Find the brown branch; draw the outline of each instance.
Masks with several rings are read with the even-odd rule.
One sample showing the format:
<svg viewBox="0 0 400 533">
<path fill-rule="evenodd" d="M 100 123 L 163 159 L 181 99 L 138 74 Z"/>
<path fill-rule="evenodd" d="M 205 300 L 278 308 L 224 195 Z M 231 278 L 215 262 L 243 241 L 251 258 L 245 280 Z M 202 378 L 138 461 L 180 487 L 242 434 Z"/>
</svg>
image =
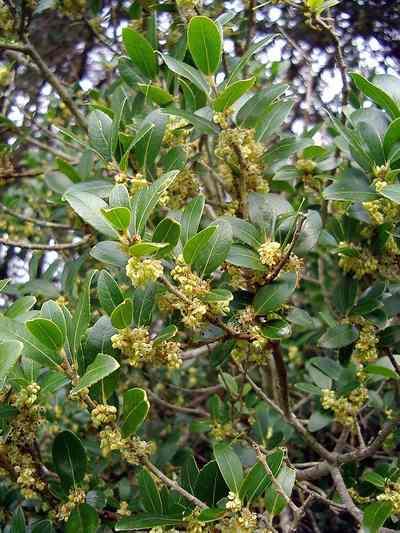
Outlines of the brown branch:
<svg viewBox="0 0 400 533">
<path fill-rule="evenodd" d="M 40 227 L 54 228 L 70 230 L 74 228 L 68 225 L 51 222 L 46 221 L 27 216 L 17 213 L 12 210 L 1 204 L 0 205 L 0 209 L 4 212 L 18 219 L 28 222 L 30 222 Z"/>
<path fill-rule="evenodd" d="M 169 478 L 152 463 L 148 459 L 144 459 L 143 463 L 155 476 L 167 486 L 180 494 L 189 501 L 198 507 L 204 509 L 208 507 L 206 504 L 188 492 L 183 488 L 175 481 Z"/>
<path fill-rule="evenodd" d="M 18 247 L 22 249 L 35 250 L 56 251 L 60 251 L 78 248 L 82 246 L 87 244 L 90 240 L 92 236 L 91 235 L 87 235 L 78 241 L 70 243 L 64 243 L 51 245 L 49 244 L 36 244 L 26 243 L 18 241 L 12 241 L 4 238 L 0 238 L 0 244 L 9 247 Z"/>
<path fill-rule="evenodd" d="M 86 119 L 74 102 L 67 90 L 63 86 L 57 77 L 48 67 L 37 50 L 30 41 L 28 37 L 25 34 L 24 39 L 26 46 L 16 51 L 23 51 L 29 54 L 40 70 L 44 77 L 55 90 L 73 115 L 74 115 L 79 125 L 86 131 L 88 127 L 87 124 Z"/>
<path fill-rule="evenodd" d="M 331 475 L 336 487 L 337 491 L 339 494 L 343 503 L 348 511 L 355 519 L 359 523 L 361 523 L 363 518 L 363 514 L 359 508 L 355 505 L 348 491 L 339 468 L 333 466 L 330 470 Z"/>
<path fill-rule="evenodd" d="M 186 414 L 204 417 L 208 416 L 207 412 L 201 409 L 190 408 L 188 407 L 183 407 L 178 405 L 172 404 L 166 401 L 159 397 L 149 389 L 146 390 L 150 398 L 156 403 L 170 410 Z"/>
</svg>

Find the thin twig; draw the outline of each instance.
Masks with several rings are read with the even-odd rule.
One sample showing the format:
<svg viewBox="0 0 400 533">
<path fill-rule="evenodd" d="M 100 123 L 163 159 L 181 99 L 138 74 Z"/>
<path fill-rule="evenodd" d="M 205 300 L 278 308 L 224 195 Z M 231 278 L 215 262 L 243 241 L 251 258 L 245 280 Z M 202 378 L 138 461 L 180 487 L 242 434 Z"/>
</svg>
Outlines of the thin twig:
<svg viewBox="0 0 400 533">
<path fill-rule="evenodd" d="M 9 247 L 17 247 L 22 249 L 35 250 L 56 251 L 60 251 L 78 248 L 88 243 L 92 236 L 91 235 L 87 235 L 78 241 L 70 243 L 64 243 L 49 245 L 51 244 L 40 244 L 26 243 L 18 241 L 12 241 L 4 238 L 0 238 L 0 244 Z"/>
<path fill-rule="evenodd" d="M 208 507 L 206 504 L 188 492 L 175 481 L 169 478 L 152 463 L 148 459 L 144 459 L 143 462 L 146 467 L 161 481 L 168 487 L 177 492 L 198 507 L 204 509 Z"/>
<path fill-rule="evenodd" d="M 73 229 L 71 226 L 63 224 L 52 222 L 42 220 L 27 216 L 23 215 L 24 214 L 17 213 L 12 210 L 1 204 L 0 205 L 0 209 L 4 212 L 18 219 L 28 222 L 30 222 L 40 227 L 54 228 L 70 230 Z"/>
</svg>

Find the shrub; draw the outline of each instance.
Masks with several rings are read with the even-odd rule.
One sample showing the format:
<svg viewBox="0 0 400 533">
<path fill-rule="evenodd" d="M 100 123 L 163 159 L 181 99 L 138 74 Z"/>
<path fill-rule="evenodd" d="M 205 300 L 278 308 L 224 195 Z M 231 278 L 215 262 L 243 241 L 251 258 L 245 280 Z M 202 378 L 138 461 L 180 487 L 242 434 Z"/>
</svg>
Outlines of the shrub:
<svg viewBox="0 0 400 533">
<path fill-rule="evenodd" d="M 341 117 L 334 108 L 326 114 L 326 120 L 296 136 L 284 126 L 297 100 L 289 85 L 268 80 L 258 58 L 275 36 L 251 43 L 240 58 L 227 57 L 222 45 L 235 13 L 209 17 L 197 2 L 177 1 L 166 31 L 149 7 L 122 31 L 123 54 L 119 56 L 117 77 L 105 87 L 90 92 L 88 106 L 81 106 L 82 94 L 64 86 L 49 69 L 27 36 L 20 43 L 7 18 L 7 36 L 0 46 L 26 56 L 58 94 L 59 114 L 49 107 L 47 125 L 64 148 L 26 155 L 23 177 L 33 176 L 21 185 L 12 152 L 2 153 L 3 209 L 10 216 L 1 241 L 4 246 L 32 250 L 29 282 L 2 281 L 4 311 L 0 318 L 1 439 L 0 448 L 2 521 L 14 531 L 153 531 L 309 531 L 307 524 L 324 532 L 363 525 L 365 531 L 376 532 L 385 524 L 395 529 L 400 512 L 399 424 L 400 332 L 400 224 L 400 79 L 382 74 L 370 80 L 356 72 L 347 72 L 329 10 L 336 2 L 308 0 L 299 5 L 311 30 L 323 31 L 334 45 L 343 84 Z M 22 143 L 27 132 L 5 117 L 2 124 Z M 52 264 L 50 250 L 59 254 Z"/>
</svg>

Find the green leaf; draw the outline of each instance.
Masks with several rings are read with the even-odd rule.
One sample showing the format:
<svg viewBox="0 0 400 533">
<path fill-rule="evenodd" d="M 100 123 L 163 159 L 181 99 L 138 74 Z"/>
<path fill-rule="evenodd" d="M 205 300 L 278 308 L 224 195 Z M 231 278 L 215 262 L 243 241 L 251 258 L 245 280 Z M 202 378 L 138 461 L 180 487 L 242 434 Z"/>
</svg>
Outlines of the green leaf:
<svg viewBox="0 0 400 533">
<path fill-rule="evenodd" d="M 129 255 L 136 257 L 150 256 L 164 249 L 168 246 L 168 243 L 148 242 L 141 242 L 131 246 L 129 249 Z"/>
<path fill-rule="evenodd" d="M 276 319 L 278 320 L 273 320 L 269 322 L 264 326 L 262 326 L 261 331 L 263 336 L 270 339 L 280 339 L 291 336 L 291 327 L 289 323 L 285 320 L 281 319 Z"/>
<path fill-rule="evenodd" d="M 137 86 L 140 92 L 141 92 L 148 98 L 154 102 L 161 106 L 165 106 L 169 104 L 174 101 L 174 97 L 167 91 L 159 86 L 150 84 L 138 83 Z"/>
<path fill-rule="evenodd" d="M 168 340 L 177 335 L 178 329 L 174 324 L 170 324 L 161 330 L 158 334 L 153 340 L 153 344 L 155 345 L 159 344 L 164 341 Z"/>
<path fill-rule="evenodd" d="M 209 76 L 214 74 L 220 65 L 222 52 L 222 36 L 220 28 L 217 24 L 207 17 L 203 16 L 195 16 L 190 19 L 188 29 L 188 33 L 187 37 L 189 50 L 196 65 L 205 75 Z"/>
<path fill-rule="evenodd" d="M 283 511 L 287 504 L 284 498 L 278 494 L 276 490 L 272 484 L 268 489 L 266 493 L 265 501 L 266 507 L 269 513 L 274 516 L 279 514 Z M 293 469 L 283 465 L 276 479 L 279 484 L 282 488 L 285 494 L 290 497 L 295 483 L 296 475 L 296 471 Z"/>
<path fill-rule="evenodd" d="M 374 84 L 369 81 L 364 77 L 358 73 L 352 72 L 350 76 L 352 80 L 355 84 L 363 93 L 363 94 L 369 98 L 380 107 L 386 111 L 394 118 L 400 117 L 400 108 L 397 102 L 384 90 L 375 84 Z"/>
<path fill-rule="evenodd" d="M 3 379 L 6 378 L 9 372 L 17 361 L 23 349 L 23 343 L 19 341 L 11 341 L 6 341 L 0 342 L 0 390 L 2 383 Z"/>
<path fill-rule="evenodd" d="M 84 503 L 73 509 L 68 519 L 65 530 L 66 533 L 96 533 L 100 523 L 98 515 L 95 509 L 89 505 Z"/>
<path fill-rule="evenodd" d="M 231 106 L 253 86 L 256 80 L 255 76 L 244 80 L 240 80 L 233 83 L 225 88 L 215 99 L 213 103 L 214 110 L 218 112 L 222 112 L 223 111 Z"/>
<path fill-rule="evenodd" d="M 179 171 L 175 170 L 162 175 L 162 176 L 149 186 L 139 191 L 134 197 L 132 201 L 132 222 L 130 228 L 130 234 L 136 234 L 143 235 L 147 221 L 158 202 L 161 196 L 174 181 Z"/>
<path fill-rule="evenodd" d="M 342 174 L 335 182 L 324 189 L 323 196 L 326 200 L 344 200 L 356 202 L 365 202 L 377 199 L 380 197 L 369 184 L 365 176 L 361 172 L 357 172 L 353 169 L 347 169 Z"/>
<path fill-rule="evenodd" d="M 388 199 L 397 204 L 400 204 L 400 184 L 395 184 L 391 185 L 386 185 L 380 192 L 381 195 Z"/>
<path fill-rule="evenodd" d="M 128 191 L 125 185 L 117 184 L 111 190 L 109 197 L 109 204 L 111 208 L 118 207 L 130 207 L 130 199 Z"/>
<path fill-rule="evenodd" d="M 329 414 L 317 411 L 314 411 L 308 421 L 308 430 L 311 432 L 316 432 L 322 429 L 327 426 L 333 421 L 333 417 Z"/>
<path fill-rule="evenodd" d="M 4 279 L 0 280 L 0 293 L 3 292 L 5 288 L 6 288 L 10 281 L 10 279 Z"/>
<path fill-rule="evenodd" d="M 97 154 L 106 161 L 110 161 L 113 155 L 112 146 L 112 119 L 104 112 L 97 109 L 89 113 L 88 122 L 88 128 L 90 144 Z"/>
<path fill-rule="evenodd" d="M 123 329 L 127 328 L 131 325 L 133 317 L 133 304 L 131 299 L 126 299 L 121 303 L 112 311 L 111 316 L 111 322 L 114 328 L 119 329 Z"/>
<path fill-rule="evenodd" d="M 192 453 L 190 453 L 184 463 L 182 467 L 181 474 L 181 486 L 186 490 L 195 496 L 195 489 L 196 485 L 199 475 L 199 470 L 195 459 Z"/>
<path fill-rule="evenodd" d="M 211 274 L 226 260 L 232 243 L 232 231 L 230 225 L 222 219 L 220 219 L 212 222 L 217 225 L 217 229 L 205 246 L 199 249 L 193 261 L 193 267 L 195 271 L 199 273 L 201 277 L 207 277 Z"/>
<path fill-rule="evenodd" d="M 381 502 L 375 502 L 369 505 L 364 509 L 363 524 L 363 529 L 364 533 L 379 533 L 380 529 L 384 524 L 387 519 L 392 513 L 393 509 L 391 503 L 387 501 L 383 501 Z"/>
<path fill-rule="evenodd" d="M 151 513 L 163 515 L 164 511 L 163 504 L 160 494 L 156 485 L 152 477 L 144 467 L 139 474 L 137 479 L 138 479 L 139 490 L 145 511 Z"/>
<path fill-rule="evenodd" d="M 107 204 L 99 197 L 89 193 L 81 192 L 71 193 L 67 192 L 64 197 L 64 198 L 70 205 L 75 212 L 86 222 L 98 231 L 106 236 L 118 239 L 118 233 L 104 218 L 102 214 L 102 209 L 107 209 Z"/>
<path fill-rule="evenodd" d="M 280 308 L 282 304 L 288 300 L 296 288 L 296 277 L 295 273 L 287 273 L 281 275 L 278 279 L 258 290 L 253 301 L 253 305 L 256 315 L 264 315 Z"/>
<path fill-rule="evenodd" d="M 120 243 L 113 241 L 102 241 L 95 246 L 91 249 L 90 254 L 93 258 L 103 263 L 111 265 L 120 268 L 124 268 L 129 260 L 129 256 L 125 251 Z"/>
<path fill-rule="evenodd" d="M 18 340 L 23 343 L 24 347 L 22 353 L 26 357 L 38 363 L 43 366 L 60 370 L 59 365 L 62 361 L 61 357 L 51 349 L 41 343 L 38 339 L 28 332 L 23 324 L 5 317 L 0 317 L 0 341 Z"/>
<path fill-rule="evenodd" d="M 205 203 L 205 196 L 201 195 L 192 199 L 185 207 L 182 214 L 181 221 L 181 241 L 183 246 L 197 233 L 203 212 Z"/>
<path fill-rule="evenodd" d="M 57 324 L 46 318 L 37 317 L 33 319 L 26 322 L 26 326 L 30 333 L 35 337 L 43 344 L 53 350 L 59 351 L 63 345 L 65 340 L 65 332 L 60 329 Z"/>
<path fill-rule="evenodd" d="M 269 36 L 262 39 L 251 46 L 247 50 L 242 56 L 238 62 L 233 69 L 227 81 L 226 85 L 229 86 L 233 82 L 250 59 L 254 54 L 269 44 L 275 37 L 275 35 Z"/>
<path fill-rule="evenodd" d="M 52 448 L 52 455 L 54 468 L 61 480 L 63 487 L 67 490 L 71 487 L 75 487 L 82 481 L 86 473 L 87 459 L 85 450 L 79 438 L 72 431 L 63 431 L 56 436 Z"/>
<path fill-rule="evenodd" d="M 192 264 L 198 256 L 201 250 L 205 247 L 217 230 L 217 226 L 208 226 L 186 242 L 183 251 L 183 257 L 185 261 L 188 265 Z"/>
<path fill-rule="evenodd" d="M 152 313 L 154 308 L 155 302 L 155 290 L 156 286 L 152 283 L 148 283 L 143 289 L 139 288 L 135 289 L 134 294 L 134 314 L 133 319 L 135 324 L 139 327 L 147 325 L 151 322 L 152 318 Z"/>
<path fill-rule="evenodd" d="M 158 70 L 156 55 L 149 41 L 140 33 L 128 27 L 127 27 L 122 30 L 122 40 L 128 55 L 132 61 L 140 71 L 146 78 L 153 79 L 156 77 Z"/>
<path fill-rule="evenodd" d="M 383 146 L 385 154 L 388 158 L 390 153 L 393 146 L 400 141 L 400 117 L 391 122 L 385 133 L 383 142 Z"/>
<path fill-rule="evenodd" d="M 243 479 L 243 470 L 241 462 L 239 458 L 230 445 L 226 443 L 216 443 L 213 449 L 214 456 L 218 464 L 218 466 L 223 477 L 230 490 L 239 496 L 240 487 Z"/>
<path fill-rule="evenodd" d="M 174 249 L 177 244 L 178 244 L 181 232 L 181 225 L 176 220 L 169 218 L 165 218 L 159 222 L 154 232 L 153 237 L 153 241 L 156 243 L 162 243 L 167 246 L 165 246 L 159 250 L 158 256 L 163 256 L 167 254 Z"/>
<path fill-rule="evenodd" d="M 382 476 L 376 472 L 375 472 L 371 470 L 370 471 L 366 471 L 362 476 L 362 480 L 366 481 L 379 488 L 384 489 L 386 484 L 386 479 Z"/>
<path fill-rule="evenodd" d="M 67 335 L 71 356 L 75 359 L 82 340 L 89 326 L 91 313 L 90 296 L 90 292 L 93 279 L 97 271 L 94 271 L 90 273 L 82 293 L 79 298 L 79 302 L 71 321 L 67 321 Z"/>
<path fill-rule="evenodd" d="M 341 348 L 350 344 L 356 341 L 359 335 L 358 331 L 355 327 L 348 324 L 343 324 L 328 329 L 324 335 L 319 339 L 318 345 L 323 348 L 328 349 L 336 349 Z"/>
<path fill-rule="evenodd" d="M 138 135 L 139 139 L 134 139 L 135 155 L 141 167 L 145 173 L 149 172 L 152 176 L 152 167 L 160 151 L 168 117 L 167 115 L 156 110 L 146 116 L 142 123 Z M 146 132 L 142 135 L 140 132 Z"/>
<path fill-rule="evenodd" d="M 49 520 L 41 520 L 37 522 L 32 526 L 32 533 L 56 533 L 56 531 L 53 526 L 51 521 Z"/>
<path fill-rule="evenodd" d="M 116 230 L 123 231 L 129 227 L 131 219 L 131 213 L 129 207 L 116 207 L 108 209 L 102 209 L 101 212 L 106 219 Z"/>
<path fill-rule="evenodd" d="M 136 432 L 143 423 L 147 416 L 150 406 L 147 396 L 147 394 L 145 390 L 138 388 L 134 388 L 125 392 L 123 396 L 123 420 L 121 428 L 122 434 L 125 438 Z"/>
<path fill-rule="evenodd" d="M 99 299 L 101 307 L 105 310 L 108 315 L 111 315 L 114 310 L 117 306 L 123 302 L 123 295 L 116 281 L 106 270 L 102 270 L 99 275 L 97 282 L 97 292 Z"/>
<path fill-rule="evenodd" d="M 114 358 L 109 355 L 105 354 L 98 354 L 95 359 L 87 368 L 84 374 L 80 379 L 78 384 L 72 389 L 71 393 L 76 394 L 85 388 L 88 388 L 112 373 L 120 367 L 119 363 Z"/>
<path fill-rule="evenodd" d="M 200 115 L 201 110 L 199 110 L 194 113 L 178 108 L 174 106 L 169 106 L 163 109 L 163 112 L 175 116 L 179 116 L 185 119 L 195 127 L 197 131 L 201 134 L 214 135 L 219 133 L 219 129 L 214 123 Z"/>
<path fill-rule="evenodd" d="M 115 531 L 149 530 L 149 529 L 158 527 L 177 526 L 181 525 L 183 522 L 183 516 L 154 515 L 152 514 L 142 514 L 135 517 L 127 517 L 118 521 L 115 526 Z"/>
<path fill-rule="evenodd" d="M 294 104 L 294 100 L 292 99 L 272 103 L 263 114 L 261 119 L 258 122 L 256 128 L 256 140 L 261 141 L 267 139 L 277 132 L 288 116 Z"/>
<path fill-rule="evenodd" d="M 258 461 L 250 470 L 247 474 L 240 488 L 240 499 L 249 505 L 255 499 L 259 497 L 272 482 L 271 478 L 267 473 L 263 465 Z M 285 454 L 283 450 L 279 449 L 267 457 L 267 463 L 275 477 L 277 476 L 282 465 Z"/>
<path fill-rule="evenodd" d="M 230 249 L 228 255 L 226 259 L 227 262 L 236 266 L 250 269 L 258 271 L 265 272 L 267 268 L 261 262 L 259 254 L 253 250 L 245 246 L 233 244 Z"/>
<path fill-rule="evenodd" d="M 66 190 L 65 195 L 70 194 L 87 193 L 92 194 L 101 198 L 107 198 L 111 192 L 113 186 L 111 182 L 103 180 L 97 179 L 91 179 L 80 183 L 77 183 L 72 185 Z"/>
<path fill-rule="evenodd" d="M 263 242 L 263 238 L 261 232 L 257 227 L 250 223 L 244 220 L 234 217 L 227 217 L 222 218 L 229 223 L 232 229 L 233 239 L 238 240 L 243 243 L 257 250 Z"/>
<path fill-rule="evenodd" d="M 289 86 L 285 84 L 277 84 L 268 89 L 257 92 L 243 104 L 238 113 L 236 119 L 237 124 L 245 128 L 254 128 L 257 124 L 265 111 L 269 105 L 285 93 Z M 270 148 L 274 150 L 274 147 Z"/>
<path fill-rule="evenodd" d="M 169 55 L 162 55 L 164 61 L 169 69 L 179 76 L 189 80 L 192 83 L 202 92 L 208 94 L 210 90 L 209 84 L 204 76 L 198 70 L 183 62 L 176 59 Z"/>
<path fill-rule="evenodd" d="M 31 309 L 35 304 L 37 300 L 34 296 L 25 296 L 18 299 L 9 307 L 5 313 L 5 317 L 6 316 L 13 319 L 25 313 Z"/>
<path fill-rule="evenodd" d="M 206 503 L 210 506 L 216 506 L 217 502 L 228 494 L 228 488 L 226 484 L 216 461 L 209 461 L 200 471 L 195 486 L 195 495 L 202 501 Z"/>
<path fill-rule="evenodd" d="M 11 526 L 11 532 L 9 533 L 26 533 L 26 525 L 25 516 L 22 507 L 18 507 L 14 512 L 12 517 Z"/>
</svg>

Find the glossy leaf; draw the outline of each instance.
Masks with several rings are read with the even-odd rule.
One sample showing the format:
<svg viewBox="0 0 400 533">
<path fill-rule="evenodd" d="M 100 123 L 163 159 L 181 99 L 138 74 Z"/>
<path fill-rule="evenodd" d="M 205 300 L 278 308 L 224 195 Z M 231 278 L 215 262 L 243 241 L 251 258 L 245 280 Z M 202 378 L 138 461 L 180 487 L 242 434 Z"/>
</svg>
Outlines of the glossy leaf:
<svg viewBox="0 0 400 533">
<path fill-rule="evenodd" d="M 57 324 L 46 318 L 37 317 L 33 319 L 26 322 L 26 326 L 30 333 L 35 337 L 43 344 L 51 349 L 58 351 L 63 346 L 65 339 L 65 332 L 60 329 Z"/>
<path fill-rule="evenodd" d="M 218 68 L 221 60 L 222 48 L 222 34 L 220 29 L 217 24 L 207 17 L 203 16 L 193 16 L 190 20 L 188 28 L 188 46 L 193 59 L 196 65 L 205 75 L 209 76 L 214 74 Z"/>
<path fill-rule="evenodd" d="M 119 368 L 119 364 L 114 358 L 109 355 L 105 354 L 98 354 L 95 359 L 87 368 L 84 374 L 80 379 L 78 384 L 72 389 L 72 393 L 76 394 L 85 388 L 89 388 L 90 387 L 99 381 L 103 379 Z"/>
<path fill-rule="evenodd" d="M 100 303 L 102 307 L 106 312 L 107 314 L 111 315 L 114 310 L 117 306 L 123 302 L 123 295 L 116 281 L 106 270 L 102 270 L 99 275 L 97 282 L 97 291 Z"/>
<path fill-rule="evenodd" d="M 158 67 L 155 53 L 149 41 L 140 33 L 128 27 L 127 27 L 122 30 L 122 39 L 128 55 L 132 61 L 146 78 L 152 79 L 157 75 Z"/>
<path fill-rule="evenodd" d="M 123 420 L 121 430 L 124 437 L 127 437 L 136 432 L 143 423 L 147 416 L 150 406 L 146 392 L 142 389 L 136 387 L 125 392 L 123 399 L 124 399 L 123 406 Z"/>
<path fill-rule="evenodd" d="M 288 273 L 282 275 L 271 283 L 259 289 L 254 298 L 253 305 L 256 315 L 264 315 L 280 308 L 280 306 L 288 300 L 296 288 L 296 275 L 293 273 Z"/>
<path fill-rule="evenodd" d="M 218 443 L 214 445 L 213 452 L 221 473 L 227 485 L 231 491 L 238 495 L 243 478 L 243 468 L 240 459 L 229 444 L 223 443 Z"/>
<path fill-rule="evenodd" d="M 86 473 L 87 461 L 86 453 L 80 440 L 75 434 L 70 431 L 63 431 L 56 436 L 52 448 L 52 455 L 54 468 L 60 478 L 63 485 L 66 489 L 77 486 L 83 479 Z"/>
</svg>

